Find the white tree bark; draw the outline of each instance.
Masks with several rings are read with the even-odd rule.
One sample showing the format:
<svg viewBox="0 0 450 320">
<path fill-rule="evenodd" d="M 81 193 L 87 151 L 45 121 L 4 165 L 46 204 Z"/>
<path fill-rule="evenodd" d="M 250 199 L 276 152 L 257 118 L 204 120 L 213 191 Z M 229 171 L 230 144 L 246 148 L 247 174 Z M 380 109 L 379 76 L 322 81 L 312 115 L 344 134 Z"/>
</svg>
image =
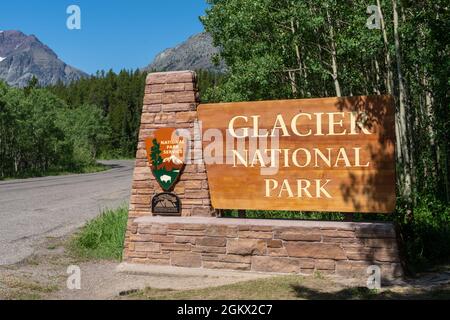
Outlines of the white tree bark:
<svg viewBox="0 0 450 320">
<path fill-rule="evenodd" d="M 394 30 L 394 40 L 396 57 L 397 73 L 398 80 L 399 108 L 398 120 L 400 140 L 399 140 L 403 161 L 403 167 L 404 177 L 403 192 L 404 196 L 409 197 L 411 196 L 412 188 L 411 165 L 410 145 L 408 139 L 408 117 L 406 107 L 406 101 L 407 101 L 405 85 L 401 67 L 402 63 L 402 59 L 400 47 L 400 43 L 397 4 L 396 0 L 392 0 Z"/>
<path fill-rule="evenodd" d="M 330 42 L 331 52 L 331 58 L 332 76 L 335 88 L 336 94 L 337 97 L 341 97 L 341 90 L 338 75 L 337 54 L 336 48 L 335 35 L 334 27 L 332 22 L 331 19 L 328 9 L 326 11 L 329 27 Z"/>
</svg>

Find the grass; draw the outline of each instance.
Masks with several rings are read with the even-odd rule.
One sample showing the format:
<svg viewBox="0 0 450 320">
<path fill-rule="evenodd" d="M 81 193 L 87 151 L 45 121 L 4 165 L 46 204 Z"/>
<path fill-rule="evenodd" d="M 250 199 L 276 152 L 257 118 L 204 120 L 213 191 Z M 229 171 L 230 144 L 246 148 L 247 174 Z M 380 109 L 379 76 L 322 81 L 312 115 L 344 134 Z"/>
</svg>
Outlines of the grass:
<svg viewBox="0 0 450 320">
<path fill-rule="evenodd" d="M 132 299 L 167 300 L 201 300 L 205 299 L 216 300 L 297 300 L 301 299 L 314 300 L 353 300 L 392 299 L 441 299 L 445 300 L 450 299 L 450 286 L 443 287 L 431 290 L 410 289 L 406 291 L 399 292 L 387 290 L 372 290 L 365 287 L 346 287 L 334 285 L 329 280 L 310 277 L 292 276 L 282 276 L 270 278 L 254 280 L 216 287 L 190 290 L 176 290 L 147 288 L 127 296 Z"/>
<path fill-rule="evenodd" d="M 290 299 L 295 298 L 295 291 L 292 286 L 301 284 L 304 278 L 299 276 L 285 276 L 281 277 L 277 277 L 241 282 L 234 284 L 220 286 L 201 289 L 185 290 L 155 289 L 150 287 L 130 296 L 136 298 L 160 300 L 191 300 L 207 299 L 218 300 L 234 300 L 247 299 L 251 300 L 258 299 Z"/>
<path fill-rule="evenodd" d="M 30 291 L 32 293 L 49 293 L 53 292 L 59 288 L 55 285 L 44 284 L 37 282 L 33 281 L 29 281 L 22 279 L 16 278 L 13 278 L 9 279 L 3 280 L 6 285 L 10 288 L 22 290 L 26 291 Z"/>
<path fill-rule="evenodd" d="M 127 207 L 123 206 L 114 210 L 106 210 L 98 217 L 89 222 L 69 241 L 68 248 L 71 253 L 80 259 L 96 259 L 121 260 L 122 257 L 123 245 L 127 221 L 128 212 Z"/>
<path fill-rule="evenodd" d="M 13 300 L 38 300 L 42 299 L 42 295 L 45 295 L 54 292 L 58 290 L 58 286 L 54 284 L 46 284 L 29 279 L 14 277 L 5 277 L 0 279 L 2 284 L 8 288 L 8 290 L 4 292 L 0 289 L 0 299 Z"/>
</svg>

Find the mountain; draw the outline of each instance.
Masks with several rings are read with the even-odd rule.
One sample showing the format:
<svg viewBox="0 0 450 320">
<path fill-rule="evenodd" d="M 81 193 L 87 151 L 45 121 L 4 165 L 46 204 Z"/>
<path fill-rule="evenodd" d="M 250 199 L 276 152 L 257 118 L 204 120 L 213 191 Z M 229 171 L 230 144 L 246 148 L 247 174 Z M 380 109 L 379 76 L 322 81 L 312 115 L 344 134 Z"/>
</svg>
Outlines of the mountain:
<svg viewBox="0 0 450 320">
<path fill-rule="evenodd" d="M 171 155 L 171 156 L 163 160 L 163 162 L 171 162 L 175 165 L 182 165 L 183 163 L 184 162 L 175 156 L 176 155 Z"/>
<path fill-rule="evenodd" d="M 227 69 L 223 62 L 216 66 L 211 61 L 214 55 L 218 53 L 219 49 L 213 45 L 212 37 L 207 32 L 203 32 L 190 37 L 187 41 L 186 41 L 176 46 L 176 47 L 167 49 L 157 55 L 151 64 L 147 66 L 144 70 L 149 71 L 170 71 L 193 70 L 198 70 L 200 69 L 217 72 L 223 72 Z"/>
<path fill-rule="evenodd" d="M 174 155 L 172 155 L 169 157 L 164 159 L 162 164 L 159 166 L 159 170 L 160 169 L 164 168 L 167 172 L 171 172 L 173 170 L 181 170 L 181 169 L 183 166 L 183 161 L 178 158 Z"/>
<path fill-rule="evenodd" d="M 34 35 L 26 35 L 20 31 L 12 30 L 8 31 L 0 31 L 0 79 L 5 81 L 12 86 L 23 87 L 27 85 L 30 79 L 35 75 L 38 80 L 40 85 L 45 86 L 55 84 L 60 80 L 65 84 L 89 75 L 61 61 L 55 53 L 50 48 L 45 45 Z"/>
</svg>

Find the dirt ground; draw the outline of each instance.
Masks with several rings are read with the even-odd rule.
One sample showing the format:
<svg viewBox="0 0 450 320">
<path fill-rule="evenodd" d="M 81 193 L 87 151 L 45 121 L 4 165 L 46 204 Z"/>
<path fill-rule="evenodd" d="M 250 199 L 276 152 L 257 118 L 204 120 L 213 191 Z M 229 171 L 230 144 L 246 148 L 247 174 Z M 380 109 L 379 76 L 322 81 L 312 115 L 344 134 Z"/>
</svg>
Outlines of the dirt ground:
<svg viewBox="0 0 450 320">
<path fill-rule="evenodd" d="M 40 244 L 32 257 L 14 265 L 0 267 L 0 299 L 67 299 L 71 300 L 128 299 L 238 299 L 244 297 L 251 299 L 350 299 L 381 298 L 390 299 L 439 298 L 450 299 L 450 268 L 441 269 L 440 272 L 424 274 L 417 278 L 395 283 L 376 292 L 366 290 L 363 283 L 352 282 L 318 274 L 306 277 L 296 276 L 283 276 L 270 274 L 198 269 L 156 267 L 145 273 L 137 271 L 130 273 L 119 273 L 115 270 L 120 263 L 111 261 L 82 261 L 67 253 L 64 246 L 66 239 L 48 238 Z M 67 268 L 71 265 L 79 266 L 81 271 L 81 290 L 67 290 Z"/>
<path fill-rule="evenodd" d="M 163 268 L 157 266 L 152 274 L 143 274 L 138 272 L 128 273 L 120 273 L 115 270 L 120 262 L 112 261 L 86 261 L 80 260 L 66 252 L 64 244 L 68 239 L 47 238 L 47 240 L 41 243 L 33 256 L 14 265 L 0 267 L 0 299 L 63 299 L 76 300 L 117 299 L 148 287 L 165 290 L 166 289 L 179 290 L 196 289 L 223 285 L 272 276 L 264 274 L 254 274 L 242 272 L 226 272 L 190 270 L 184 273 L 184 269 L 165 272 Z M 67 289 L 68 269 L 71 265 L 79 266 L 81 271 L 81 290 L 71 290 Z"/>
</svg>

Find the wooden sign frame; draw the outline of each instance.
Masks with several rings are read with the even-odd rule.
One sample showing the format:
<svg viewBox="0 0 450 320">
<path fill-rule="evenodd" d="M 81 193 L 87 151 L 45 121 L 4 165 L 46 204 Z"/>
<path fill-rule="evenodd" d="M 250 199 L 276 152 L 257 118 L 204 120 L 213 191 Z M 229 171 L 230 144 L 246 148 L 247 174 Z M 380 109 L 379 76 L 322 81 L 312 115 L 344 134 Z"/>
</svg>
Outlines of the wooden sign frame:
<svg viewBox="0 0 450 320">
<path fill-rule="evenodd" d="M 198 106 L 198 116 L 202 126 L 203 136 L 211 136 L 211 131 L 220 132 L 224 140 L 231 137 L 233 148 L 241 142 L 243 149 L 230 149 L 229 141 L 223 141 L 222 146 L 210 148 L 212 141 L 202 141 L 212 204 L 215 209 L 279 210 L 378 213 L 390 213 L 394 211 L 396 200 L 395 175 L 395 111 L 392 96 L 361 96 L 352 97 L 208 104 Z M 260 159 L 265 150 L 265 156 L 270 158 L 269 151 L 278 153 L 278 169 L 275 174 L 263 175 L 261 170 L 274 162 Z M 266 150 L 259 147 L 261 142 L 257 142 L 259 153 L 249 149 L 252 139 L 268 138 Z M 277 149 L 271 149 L 271 138 L 278 138 Z M 218 152 L 222 157 L 217 158 Z"/>
</svg>

